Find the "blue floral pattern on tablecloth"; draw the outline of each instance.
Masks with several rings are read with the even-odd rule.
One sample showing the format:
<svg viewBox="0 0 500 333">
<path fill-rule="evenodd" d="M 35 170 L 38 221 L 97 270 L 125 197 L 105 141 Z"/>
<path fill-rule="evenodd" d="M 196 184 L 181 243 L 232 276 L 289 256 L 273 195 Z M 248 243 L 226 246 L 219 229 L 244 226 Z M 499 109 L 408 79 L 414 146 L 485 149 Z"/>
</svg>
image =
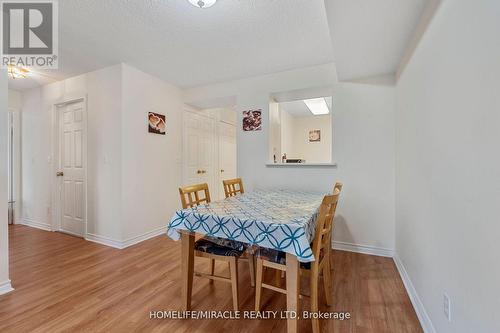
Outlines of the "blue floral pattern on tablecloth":
<svg viewBox="0 0 500 333">
<path fill-rule="evenodd" d="M 280 190 L 272 191 L 257 190 L 223 200 L 197 206 L 193 208 L 177 211 L 167 226 L 167 235 L 174 240 L 180 240 L 180 232 L 186 231 L 233 240 L 290 253 L 296 255 L 299 261 L 304 262 L 315 261 L 310 244 L 313 239 L 319 207 L 324 194 L 299 191 Z"/>
</svg>

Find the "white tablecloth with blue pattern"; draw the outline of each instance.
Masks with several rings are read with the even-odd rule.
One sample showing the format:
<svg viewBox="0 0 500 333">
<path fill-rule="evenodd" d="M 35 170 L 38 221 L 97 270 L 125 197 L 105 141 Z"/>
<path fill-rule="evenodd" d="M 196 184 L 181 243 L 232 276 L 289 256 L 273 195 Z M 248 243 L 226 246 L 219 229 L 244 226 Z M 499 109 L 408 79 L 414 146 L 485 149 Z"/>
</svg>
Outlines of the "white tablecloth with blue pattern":
<svg viewBox="0 0 500 333">
<path fill-rule="evenodd" d="M 299 261 L 304 262 L 315 261 L 310 244 L 314 237 L 316 221 L 323 194 L 298 191 L 282 190 L 270 191 L 259 190 L 188 209 L 177 211 L 166 228 L 168 236 L 175 240 L 180 239 L 180 232 L 186 231 L 233 240 L 286 252 L 296 255 Z"/>
</svg>

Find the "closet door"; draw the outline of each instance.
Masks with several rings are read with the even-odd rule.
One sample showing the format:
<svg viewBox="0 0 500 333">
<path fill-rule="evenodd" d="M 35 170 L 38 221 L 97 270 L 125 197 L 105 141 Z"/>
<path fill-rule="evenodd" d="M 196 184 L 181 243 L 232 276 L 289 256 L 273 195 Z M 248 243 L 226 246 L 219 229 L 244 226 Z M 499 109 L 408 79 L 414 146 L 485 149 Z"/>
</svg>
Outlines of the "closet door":
<svg viewBox="0 0 500 333">
<path fill-rule="evenodd" d="M 214 121 L 213 119 L 190 112 L 185 112 L 184 117 L 184 143 L 183 147 L 184 153 L 184 162 L 183 173 L 184 175 L 183 186 L 201 183 L 208 183 L 211 193 L 216 193 L 216 188 L 214 182 L 214 175 L 215 165 L 214 161 L 215 151 L 215 144 Z"/>
</svg>

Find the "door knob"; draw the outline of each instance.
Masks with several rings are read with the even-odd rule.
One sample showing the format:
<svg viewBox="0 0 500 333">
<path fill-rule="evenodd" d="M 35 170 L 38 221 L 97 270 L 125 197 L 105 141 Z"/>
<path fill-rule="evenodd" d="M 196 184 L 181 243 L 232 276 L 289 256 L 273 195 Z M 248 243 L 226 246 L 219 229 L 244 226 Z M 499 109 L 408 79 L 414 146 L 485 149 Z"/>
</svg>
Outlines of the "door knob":
<svg viewBox="0 0 500 333">
<path fill-rule="evenodd" d="M 202 174 L 205 174 L 206 172 L 206 170 L 202 170 Z"/>
<path fill-rule="evenodd" d="M 222 173 L 226 170 L 223 169 L 221 169 L 220 172 Z"/>
<path fill-rule="evenodd" d="M 203 172 L 201 170 L 197 170 L 197 174 L 201 174 Z"/>
<path fill-rule="evenodd" d="M 64 173 L 61 171 L 60 171 L 56 173 L 56 176 L 59 177 L 64 176 Z"/>
</svg>

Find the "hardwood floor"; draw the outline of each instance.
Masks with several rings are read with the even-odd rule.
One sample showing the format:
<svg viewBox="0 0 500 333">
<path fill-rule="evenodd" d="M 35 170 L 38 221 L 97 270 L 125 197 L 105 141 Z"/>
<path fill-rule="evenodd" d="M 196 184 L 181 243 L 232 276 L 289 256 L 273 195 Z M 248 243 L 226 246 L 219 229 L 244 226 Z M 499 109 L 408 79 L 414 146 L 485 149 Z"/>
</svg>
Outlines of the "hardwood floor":
<svg viewBox="0 0 500 333">
<path fill-rule="evenodd" d="M 11 280 L 15 291 L 0 297 L 0 332 L 205 332 L 286 332 L 286 320 L 279 319 L 255 320 L 246 319 L 234 320 L 150 319 L 150 311 L 181 310 L 180 257 L 180 242 L 175 242 L 162 235 L 123 250 L 113 249 L 63 234 L 43 231 L 20 225 L 9 226 Z M 419 323 L 392 259 L 339 251 L 333 251 L 333 307 L 327 308 L 324 304 L 324 299 L 320 297 L 320 311 L 349 311 L 352 317 L 348 320 L 321 320 L 321 332 L 359 333 L 372 332 L 422 332 Z M 225 284 L 217 281 L 210 285 L 208 280 L 195 278 L 192 304 L 194 310 L 232 310 L 231 288 Z M 254 289 L 250 287 L 248 265 L 240 264 L 240 310 L 254 310 Z M 262 297 L 262 311 L 273 311 L 285 309 L 285 296 L 264 289 Z M 311 332 L 311 321 L 303 319 L 299 325 L 299 332 Z M 197 269 L 209 271 L 208 261 L 197 261 L 195 265 Z M 302 302 L 302 310 L 309 310 L 309 301 L 305 297 Z M 227 268 L 221 265 L 215 267 L 219 274 L 227 273 Z M 307 283 L 303 283 L 303 290 L 307 293 Z M 267 278 L 274 281 L 274 274 L 270 274 Z"/>
</svg>

